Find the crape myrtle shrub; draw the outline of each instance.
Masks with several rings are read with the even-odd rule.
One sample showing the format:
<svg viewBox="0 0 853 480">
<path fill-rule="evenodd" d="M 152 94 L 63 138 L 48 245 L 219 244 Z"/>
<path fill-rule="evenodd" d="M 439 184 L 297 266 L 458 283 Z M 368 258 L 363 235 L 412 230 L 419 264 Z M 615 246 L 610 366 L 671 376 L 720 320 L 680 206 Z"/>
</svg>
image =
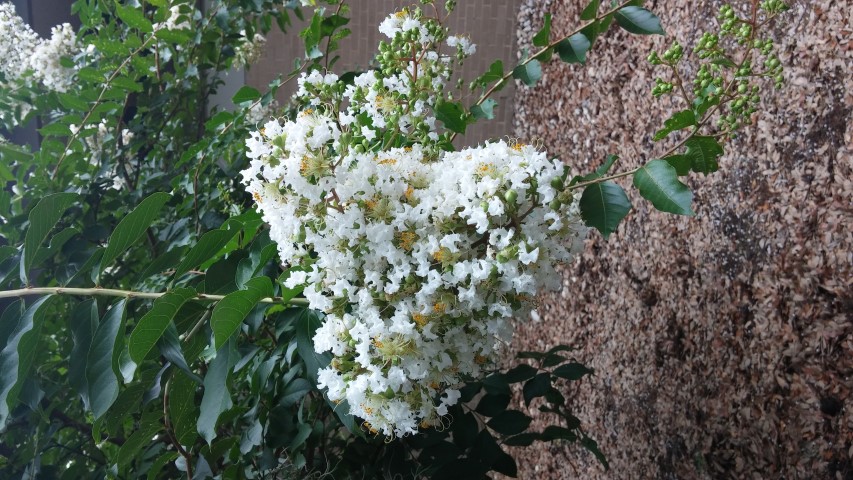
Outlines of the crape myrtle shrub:
<svg viewBox="0 0 853 480">
<path fill-rule="evenodd" d="M 444 23 L 456 3 L 424 2 L 391 14 L 377 27 L 384 36 L 371 69 L 335 73 L 337 43 L 349 35 L 346 2 L 213 1 L 202 10 L 193 2 L 80 0 L 71 7 L 82 24 L 77 31 L 64 24 L 42 39 L 21 20 L 10 3 L 0 3 L 0 127 L 7 132 L 38 120 L 41 143 L 37 150 L 0 140 L 0 174 L 7 187 L 0 194 L 0 475 L 4 478 L 482 478 L 495 471 L 514 477 L 516 464 L 504 447 L 556 441 L 577 444 L 608 466 L 594 439 L 587 436 L 564 395 L 566 384 L 594 373 L 559 345 L 545 352 L 522 352 L 511 366 L 497 361 L 512 332 L 511 318 L 527 319 L 541 290 L 561 286 L 554 266 L 572 259 L 590 228 L 610 236 L 632 207 L 618 179 L 628 179 L 657 210 L 692 216 L 692 194 L 679 177 L 716 172 L 725 141 L 755 119 L 763 88 L 782 85 L 781 66 L 762 28 L 787 7 L 778 0 L 744 2 L 719 10 L 719 25 L 688 49 L 675 40 L 647 60 L 663 73 L 649 89 L 654 96 L 671 95 L 678 106 L 654 137 L 667 148 L 637 169 L 619 172 L 613 155 L 593 172 L 581 172 L 522 140 L 497 140 L 457 151 L 452 141 L 473 122 L 491 119 L 497 104 L 490 96 L 514 79 L 532 87 L 540 79 L 542 62 L 585 63 L 588 50 L 614 25 L 635 34 L 665 34 L 659 19 L 637 1 L 587 4 L 576 30 L 560 38 L 550 33 L 550 15 L 515 67 L 496 62 L 468 86 L 454 79 L 453 70 L 477 49 L 464 32 L 449 32 Z M 305 56 L 263 92 L 244 86 L 233 97 L 233 111 L 208 105 L 226 71 L 258 59 L 270 28 L 289 29 L 292 16 L 305 20 Z M 548 413 L 553 423 L 542 431 L 530 430 L 531 416 L 509 405 L 517 383 L 526 406 Z M 272 100 L 277 88 L 291 79 L 300 85 L 290 104 L 280 107 Z"/>
</svg>

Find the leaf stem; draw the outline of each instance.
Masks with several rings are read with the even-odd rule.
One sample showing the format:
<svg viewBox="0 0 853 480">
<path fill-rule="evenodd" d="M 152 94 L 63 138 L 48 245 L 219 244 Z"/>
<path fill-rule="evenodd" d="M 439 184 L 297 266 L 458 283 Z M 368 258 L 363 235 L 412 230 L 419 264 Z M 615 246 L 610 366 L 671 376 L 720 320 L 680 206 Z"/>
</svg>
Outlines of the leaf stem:
<svg viewBox="0 0 853 480">
<path fill-rule="evenodd" d="M 169 292 L 146 292 L 95 287 L 91 288 L 51 287 L 30 287 L 22 289 L 0 291 L 0 298 L 11 298 L 35 295 L 65 295 L 88 296 L 103 296 L 148 299 L 157 299 Z M 281 297 L 264 297 L 258 303 L 276 304 L 283 303 L 300 306 L 308 306 L 308 299 L 291 299 L 285 302 Z M 214 302 L 221 301 L 226 296 L 198 293 L 194 300 Z"/>
</svg>

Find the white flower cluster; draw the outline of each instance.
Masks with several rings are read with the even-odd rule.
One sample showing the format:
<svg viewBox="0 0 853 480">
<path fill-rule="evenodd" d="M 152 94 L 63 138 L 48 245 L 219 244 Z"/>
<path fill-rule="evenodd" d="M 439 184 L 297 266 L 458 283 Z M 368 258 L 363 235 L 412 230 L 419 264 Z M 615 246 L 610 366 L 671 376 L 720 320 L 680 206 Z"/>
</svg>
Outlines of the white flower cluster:
<svg viewBox="0 0 853 480">
<path fill-rule="evenodd" d="M 511 337 L 510 318 L 528 313 L 535 295 L 543 288 L 560 288 L 556 264 L 570 260 L 586 234 L 575 200 L 564 184 L 569 169 L 532 146 L 500 141 L 449 153 L 439 147 L 448 136 L 435 127 L 433 112 L 453 62 L 439 52 L 447 34 L 416 10 L 390 15 L 380 28 L 394 40 L 381 48 L 381 68 L 357 76 L 348 86 L 335 75 L 316 72 L 301 77 L 298 95 L 309 105 L 293 121 L 270 120 L 246 142 L 251 165 L 241 174 L 277 244 L 282 262 L 305 268 L 292 270 L 284 286 L 305 285 L 304 293 L 312 308 L 327 314 L 313 341 L 317 352 L 332 352 L 332 364 L 319 372 L 319 382 L 333 402 L 347 400 L 353 414 L 364 419 L 368 430 L 401 437 L 438 424 L 459 398 L 458 384 L 479 376 L 495 362 L 497 349 Z M 347 105 L 341 112 L 331 105 Z M 413 42 L 422 50 L 411 52 Z"/>
<path fill-rule="evenodd" d="M 60 64 L 60 58 L 73 56 L 77 51 L 76 34 L 70 24 L 65 23 L 52 29 L 52 36 L 48 39 L 41 39 L 16 13 L 12 3 L 0 3 L 0 71 L 7 82 L 21 79 L 31 72 L 34 79 L 40 82 L 49 90 L 64 92 L 73 84 L 74 69 L 65 67 Z"/>
<path fill-rule="evenodd" d="M 267 39 L 259 33 L 255 33 L 252 38 L 249 38 L 245 31 L 241 31 L 242 41 L 235 49 L 235 56 L 239 64 L 246 67 L 250 67 L 254 63 L 261 57 Z"/>
</svg>

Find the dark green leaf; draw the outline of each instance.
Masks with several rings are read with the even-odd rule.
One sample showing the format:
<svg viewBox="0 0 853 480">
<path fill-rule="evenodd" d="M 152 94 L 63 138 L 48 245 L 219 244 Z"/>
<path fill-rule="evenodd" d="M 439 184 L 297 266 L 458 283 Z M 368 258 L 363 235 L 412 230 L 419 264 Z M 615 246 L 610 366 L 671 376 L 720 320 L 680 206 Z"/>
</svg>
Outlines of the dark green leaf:
<svg viewBox="0 0 853 480">
<path fill-rule="evenodd" d="M 214 333 L 215 349 L 221 347 L 237 330 L 242 322 L 262 298 L 272 296 L 272 282 L 267 276 L 253 278 L 246 282 L 246 289 L 230 293 L 215 306 L 211 316 L 211 327 Z"/>
<path fill-rule="evenodd" d="M 157 410 L 149 411 L 144 414 L 139 422 L 138 427 L 124 442 L 115 457 L 120 470 L 125 468 L 138 458 L 139 452 L 145 447 L 151 444 L 153 438 L 162 428 L 160 421 L 162 413 L 162 408 Z"/>
<path fill-rule="evenodd" d="M 595 373 L 593 372 L 595 371 L 579 363 L 572 362 L 559 366 L 553 371 L 553 375 L 568 380 L 579 380 L 584 376 Z"/>
<path fill-rule="evenodd" d="M 485 87 L 494 82 L 502 80 L 504 73 L 503 64 L 501 60 L 497 60 L 490 65 L 489 70 L 473 81 L 471 85 Z"/>
<path fill-rule="evenodd" d="M 184 355 L 177 330 L 174 322 L 170 322 L 163 334 L 157 343 L 158 349 L 163 357 L 174 366 L 184 373 L 187 377 L 200 384 L 202 383 L 202 379 L 191 370 Z"/>
<path fill-rule="evenodd" d="M 486 99 L 479 105 L 474 105 L 471 109 L 471 113 L 474 118 L 481 119 L 494 119 L 494 114 L 493 110 L 497 103 L 494 99 Z"/>
<path fill-rule="evenodd" d="M 112 405 L 118 396 L 119 386 L 117 367 L 118 353 L 116 352 L 119 336 L 124 337 L 123 329 L 126 311 L 126 298 L 115 303 L 103 317 L 94 335 L 87 357 L 86 375 L 89 391 L 89 398 L 92 412 L 95 419 L 99 419 Z"/>
<path fill-rule="evenodd" d="M 40 133 L 44 136 L 49 136 L 64 137 L 71 136 L 72 133 L 70 129 L 67 125 L 60 123 L 52 123 L 38 129 L 39 133 Z"/>
<path fill-rule="evenodd" d="M 58 95 L 60 103 L 66 108 L 70 110 L 75 110 L 83 112 L 87 112 L 89 109 L 89 102 L 77 95 L 68 93 L 59 93 Z"/>
<path fill-rule="evenodd" d="M 534 398 L 544 396 L 551 387 L 550 373 L 544 372 L 537 375 L 525 383 L 523 387 L 523 395 L 525 403 L 528 407 L 530 403 Z"/>
<path fill-rule="evenodd" d="M 600 463 L 604 466 L 606 470 L 609 470 L 609 464 L 606 459 L 604 455 L 598 447 L 597 443 L 592 439 L 588 437 L 581 438 L 580 444 L 586 449 L 592 453 Z"/>
<path fill-rule="evenodd" d="M 655 34 L 666 35 L 661 26 L 659 18 L 651 12 L 639 6 L 627 6 L 616 12 L 615 18 L 620 27 L 631 33 L 638 34 Z"/>
<path fill-rule="evenodd" d="M 460 103 L 456 102 L 443 102 L 435 107 L 435 115 L 437 120 L 441 121 L 448 130 L 458 133 L 464 134 L 468 124 L 470 123 L 466 113 Z"/>
<path fill-rule="evenodd" d="M 306 365 L 306 372 L 312 383 L 316 384 L 317 380 L 317 374 L 319 370 L 328 366 L 331 361 L 331 355 L 327 352 L 320 354 L 316 353 L 314 349 L 313 340 L 314 333 L 321 323 L 320 318 L 316 312 L 309 309 L 302 309 L 302 313 L 297 317 L 296 324 L 296 330 L 297 350 L 300 357 Z"/>
<path fill-rule="evenodd" d="M 160 210 L 171 197 L 168 193 L 157 192 L 144 199 L 137 207 L 123 218 L 116 227 L 109 239 L 107 246 L 101 261 L 99 273 L 102 272 L 144 234 L 146 230 L 154 221 L 158 219 Z"/>
<path fill-rule="evenodd" d="M 716 159 L 723 154 L 723 148 L 714 137 L 702 136 L 693 136 L 685 142 L 687 150 L 685 155 L 690 159 L 692 170 L 698 173 L 708 174 L 717 171 L 719 167 Z"/>
<path fill-rule="evenodd" d="M 234 237 L 238 233 L 237 229 L 228 230 L 218 229 L 205 233 L 186 255 L 175 270 L 174 278 L 177 279 L 186 272 L 215 257 Z"/>
<path fill-rule="evenodd" d="M 581 20 L 591 20 L 596 18 L 600 4 L 600 0 L 591 0 L 587 5 L 582 12 L 580 16 Z"/>
<path fill-rule="evenodd" d="M 544 441 L 565 440 L 572 442 L 577 441 L 577 435 L 574 431 L 560 426 L 552 425 L 545 428 L 541 435 L 541 439 Z"/>
<path fill-rule="evenodd" d="M 171 379 L 169 385 L 169 415 L 171 424 L 175 435 L 181 445 L 192 445 L 197 437 L 196 426 L 196 422 L 198 414 L 198 410 L 196 406 L 196 391 L 197 385 L 194 380 L 185 375 L 179 374 L 175 374 Z"/>
<path fill-rule="evenodd" d="M 559 364 L 567 360 L 566 358 L 558 354 L 554 353 L 548 353 L 544 359 L 542 363 L 542 367 L 545 368 L 551 367 Z"/>
<path fill-rule="evenodd" d="M 542 75 L 541 65 L 539 61 L 532 59 L 526 63 L 518 66 L 513 70 L 513 78 L 520 80 L 528 87 L 532 87 L 541 79 Z"/>
<path fill-rule="evenodd" d="M 503 441 L 503 444 L 509 446 L 529 446 L 535 441 L 540 439 L 540 435 L 536 433 L 524 433 L 510 437 Z"/>
<path fill-rule="evenodd" d="M 583 33 L 576 33 L 568 38 L 564 39 L 557 44 L 556 49 L 561 60 L 567 63 L 577 63 L 584 64 L 586 61 L 586 55 L 591 45 L 590 41 Z"/>
<path fill-rule="evenodd" d="M 296 378 L 288 385 L 287 385 L 280 398 L 278 404 L 283 407 L 289 407 L 296 404 L 313 388 L 311 383 L 307 380 L 303 378 Z"/>
<path fill-rule="evenodd" d="M 231 408 L 233 404 L 228 387 L 228 374 L 231 368 L 236 362 L 239 356 L 232 339 L 220 348 L 210 365 L 204 379 L 204 393 L 200 407 L 200 412 L 197 424 L 197 430 L 209 445 L 216 436 L 216 425 L 220 415 Z"/>
<path fill-rule="evenodd" d="M 678 181 L 676 169 L 664 160 L 656 159 L 649 162 L 638 170 L 634 175 L 633 181 L 642 196 L 651 202 L 658 210 L 671 213 L 691 216 L 695 214 L 690 207 L 693 195 L 685 184 Z"/>
<path fill-rule="evenodd" d="M 128 77 L 118 76 L 112 80 L 112 85 L 124 90 L 131 92 L 143 92 L 143 85 L 138 81 Z"/>
<path fill-rule="evenodd" d="M 677 112 L 664 122 L 664 128 L 656 132 L 653 138 L 656 142 L 664 138 L 674 131 L 682 129 L 687 127 L 696 125 L 697 121 L 694 112 L 691 110 L 682 110 L 684 111 Z"/>
<path fill-rule="evenodd" d="M 69 328 L 73 341 L 72 351 L 69 357 L 68 382 L 80 396 L 86 409 L 91 410 L 89 402 L 89 389 L 86 374 L 87 358 L 92 340 L 98 325 L 98 316 L 97 305 L 93 299 L 88 299 L 75 306 L 71 313 L 69 320 Z"/>
<path fill-rule="evenodd" d="M 477 406 L 476 411 L 481 414 L 490 417 L 494 417 L 505 411 L 510 402 L 510 395 L 503 393 L 501 394 L 485 394 L 480 400 Z"/>
<path fill-rule="evenodd" d="M 36 352 L 42 321 L 52 296 L 47 296 L 37 299 L 17 320 L 17 324 L 0 352 L 0 431 L 4 428 L 9 418 L 10 412 L 17 404 L 20 391 L 32 365 Z"/>
<path fill-rule="evenodd" d="M 624 191 L 619 185 L 611 181 L 585 186 L 580 202 L 581 215 L 586 225 L 594 227 L 606 238 L 617 229 L 618 225 L 631 209 L 631 203 Z"/>
<path fill-rule="evenodd" d="M 29 213 L 29 228 L 26 234 L 24 244 L 23 259 L 24 275 L 28 274 L 33 265 L 36 253 L 66 209 L 71 206 L 78 196 L 72 193 L 57 193 L 43 197 Z"/>
<path fill-rule="evenodd" d="M 237 105 L 246 103 L 247 104 L 255 101 L 261 99 L 261 93 L 256 89 L 250 86 L 243 86 L 236 92 L 232 98 L 233 103 Z"/>
<path fill-rule="evenodd" d="M 483 379 L 482 384 L 483 388 L 490 394 L 510 394 L 511 392 L 509 384 L 505 376 L 500 373 L 493 373 Z"/>
<path fill-rule="evenodd" d="M 538 369 L 526 364 L 520 364 L 505 373 L 505 378 L 508 383 L 518 383 L 532 378 L 538 371 Z"/>
<path fill-rule="evenodd" d="M 533 45 L 540 47 L 543 47 L 549 44 L 551 25 L 552 14 L 546 13 L 544 18 L 544 22 L 543 26 L 537 34 L 532 38 Z"/>
<path fill-rule="evenodd" d="M 124 6 L 116 0 L 115 5 L 117 14 L 120 19 L 129 26 L 142 32 L 149 33 L 153 31 L 152 23 L 147 19 L 141 9 L 130 6 Z"/>
<path fill-rule="evenodd" d="M 684 176 L 689 174 L 691 167 L 691 159 L 686 155 L 671 155 L 664 158 L 670 165 L 674 167 L 678 176 Z"/>
<path fill-rule="evenodd" d="M 523 432 L 530 425 L 532 418 L 519 411 L 513 410 L 509 410 L 503 412 L 486 423 L 489 427 L 499 433 L 506 435 L 514 435 Z"/>
<path fill-rule="evenodd" d="M 167 293 L 155 301 L 150 311 L 141 318 L 132 332 L 128 340 L 128 346 L 130 357 L 137 366 L 141 363 L 160 338 L 183 304 L 190 299 L 196 297 L 196 293 L 193 289 L 179 288 Z"/>
</svg>

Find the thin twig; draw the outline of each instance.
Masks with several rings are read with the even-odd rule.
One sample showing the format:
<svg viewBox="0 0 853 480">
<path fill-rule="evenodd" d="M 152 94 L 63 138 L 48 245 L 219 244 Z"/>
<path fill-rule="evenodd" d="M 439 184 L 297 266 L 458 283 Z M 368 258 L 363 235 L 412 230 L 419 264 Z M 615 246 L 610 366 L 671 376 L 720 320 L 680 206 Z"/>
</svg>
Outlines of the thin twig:
<svg viewBox="0 0 853 480">
<path fill-rule="evenodd" d="M 42 287 L 31 287 L 22 289 L 0 291 L 0 298 L 12 298 L 36 295 L 53 295 L 100 296 L 147 299 L 157 299 L 170 292 L 147 292 L 113 289 L 100 288 Z M 259 300 L 259 303 L 274 304 L 283 303 L 300 306 L 308 306 L 308 300 L 299 298 L 291 299 L 285 302 L 282 297 L 266 297 Z M 206 301 L 215 302 L 223 300 L 225 295 L 217 295 L 197 293 L 194 299 L 198 301 Z"/>
</svg>

